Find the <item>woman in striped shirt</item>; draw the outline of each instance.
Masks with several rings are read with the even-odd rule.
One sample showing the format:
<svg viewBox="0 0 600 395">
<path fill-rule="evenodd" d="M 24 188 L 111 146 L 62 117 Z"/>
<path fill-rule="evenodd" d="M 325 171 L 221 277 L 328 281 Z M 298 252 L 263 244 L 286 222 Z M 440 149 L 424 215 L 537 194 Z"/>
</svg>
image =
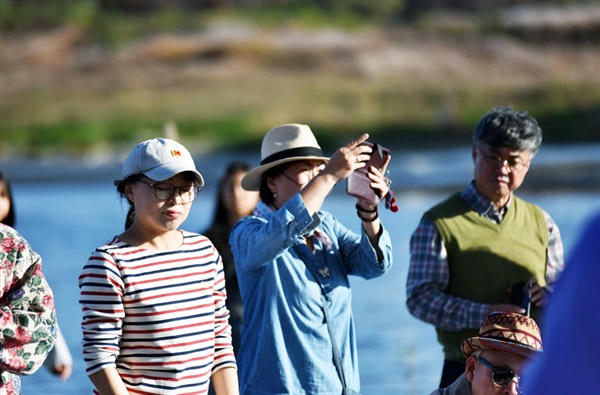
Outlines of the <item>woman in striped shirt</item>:
<svg viewBox="0 0 600 395">
<path fill-rule="evenodd" d="M 126 159 L 123 170 L 123 179 L 115 182 L 121 195 L 127 198 L 130 205 L 125 231 L 94 251 L 85 266 L 79 279 L 80 297 L 83 313 L 83 350 L 87 373 L 99 394 L 206 394 L 211 380 L 217 394 L 238 394 L 237 370 L 231 342 L 231 329 L 228 322 L 229 313 L 225 305 L 226 297 L 222 260 L 213 245 L 205 236 L 179 230 L 204 182 L 189 153 L 183 146 L 170 139 L 152 139 L 139 144 Z"/>
</svg>

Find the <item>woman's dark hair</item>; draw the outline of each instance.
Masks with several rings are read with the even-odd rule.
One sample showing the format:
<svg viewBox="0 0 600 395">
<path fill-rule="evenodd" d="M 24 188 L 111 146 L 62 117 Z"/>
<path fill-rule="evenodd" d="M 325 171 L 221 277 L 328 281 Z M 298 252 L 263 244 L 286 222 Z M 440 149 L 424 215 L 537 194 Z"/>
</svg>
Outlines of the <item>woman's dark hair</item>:
<svg viewBox="0 0 600 395">
<path fill-rule="evenodd" d="M 542 141 L 542 131 L 536 120 L 524 111 L 518 112 L 507 106 L 493 108 L 482 117 L 474 129 L 473 140 L 475 146 L 482 142 L 494 148 L 505 147 L 529 152 L 533 155 L 535 155 Z"/>
<path fill-rule="evenodd" d="M 126 195 L 125 190 L 126 186 L 134 183 L 144 175 L 142 174 L 137 174 L 131 176 L 120 182 L 117 186 L 117 190 L 121 198 L 125 198 L 129 204 L 129 208 L 126 217 L 124 229 L 126 230 L 132 225 L 135 218 L 135 208 L 133 202 L 130 201 Z M 181 174 L 185 175 L 186 181 L 195 181 L 195 176 L 193 172 L 184 172 Z"/>
<path fill-rule="evenodd" d="M 4 176 L 2 172 L 0 172 L 0 183 L 4 184 L 7 196 L 10 204 L 9 208 L 9 212 L 5 218 L 0 218 L 0 222 L 13 228 L 15 227 L 16 222 L 15 205 L 9 180 Z"/>
<path fill-rule="evenodd" d="M 132 225 L 135 215 L 135 208 L 133 202 L 130 201 L 126 195 L 125 190 L 127 185 L 135 183 L 141 176 L 140 174 L 136 174 L 131 176 L 120 182 L 117 186 L 117 190 L 119 193 L 120 197 L 126 199 L 129 205 L 129 208 L 126 217 L 124 229 L 126 230 Z"/>
<path fill-rule="evenodd" d="M 223 177 L 219 180 L 216 195 L 216 207 L 214 216 L 212 221 L 211 228 L 222 225 L 229 226 L 230 220 L 229 216 L 230 214 L 225 205 L 223 197 L 223 191 L 227 180 L 235 174 L 239 172 L 249 172 L 249 165 L 243 162 L 237 162 L 237 161 L 229 164 Z"/>
<path fill-rule="evenodd" d="M 276 166 L 264 172 L 262 176 L 259 191 L 260 198 L 265 204 L 272 205 L 274 201 L 274 197 L 273 193 L 268 186 L 267 181 L 270 177 L 274 177 L 280 174 L 290 165 L 295 162 L 288 162 Z"/>
</svg>

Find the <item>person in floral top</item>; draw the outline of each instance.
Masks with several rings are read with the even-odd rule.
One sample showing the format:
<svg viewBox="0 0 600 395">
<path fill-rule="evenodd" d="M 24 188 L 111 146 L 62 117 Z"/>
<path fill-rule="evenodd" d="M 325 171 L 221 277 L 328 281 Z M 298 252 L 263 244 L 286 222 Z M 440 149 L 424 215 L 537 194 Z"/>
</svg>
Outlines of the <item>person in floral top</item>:
<svg viewBox="0 0 600 395">
<path fill-rule="evenodd" d="M 31 375 L 42 365 L 48 353 L 53 347 L 56 335 L 56 317 L 53 294 L 41 270 L 42 260 L 25 239 L 13 228 L 0 223 L 0 384 L 0 394 L 21 394 L 20 375 Z"/>
</svg>

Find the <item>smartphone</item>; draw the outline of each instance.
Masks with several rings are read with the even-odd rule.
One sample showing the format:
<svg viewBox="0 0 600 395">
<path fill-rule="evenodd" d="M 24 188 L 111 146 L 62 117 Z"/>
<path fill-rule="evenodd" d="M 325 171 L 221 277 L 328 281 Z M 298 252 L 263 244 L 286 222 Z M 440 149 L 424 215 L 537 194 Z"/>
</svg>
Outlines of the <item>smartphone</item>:
<svg viewBox="0 0 600 395">
<path fill-rule="evenodd" d="M 376 205 L 380 203 L 380 198 L 370 186 L 371 181 L 367 176 L 368 170 L 371 166 L 381 169 L 385 162 L 388 155 L 390 155 L 390 150 L 378 144 L 374 144 L 369 142 L 364 142 L 360 145 L 366 145 L 372 147 L 372 152 L 369 159 L 364 167 L 355 170 L 346 180 L 346 190 L 347 194 L 361 199 L 371 204 Z"/>
<path fill-rule="evenodd" d="M 533 284 L 526 282 L 520 282 L 513 285 L 512 288 L 511 299 L 510 303 L 518 306 L 526 310 L 526 315 L 529 316 L 530 314 L 531 300 L 531 296 L 527 291 Z"/>
</svg>

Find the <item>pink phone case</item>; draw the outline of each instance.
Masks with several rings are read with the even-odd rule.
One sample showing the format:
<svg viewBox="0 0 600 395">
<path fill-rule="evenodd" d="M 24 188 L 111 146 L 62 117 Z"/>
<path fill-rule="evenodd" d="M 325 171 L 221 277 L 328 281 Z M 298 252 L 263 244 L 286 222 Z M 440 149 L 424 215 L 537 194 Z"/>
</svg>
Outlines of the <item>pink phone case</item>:
<svg viewBox="0 0 600 395">
<path fill-rule="evenodd" d="M 371 204 L 375 205 L 379 204 L 380 200 L 374 189 L 370 187 L 371 181 L 367 175 L 370 166 L 374 166 L 380 169 L 382 168 L 387 156 L 390 154 L 390 150 L 379 145 L 367 142 L 363 142 L 362 144 L 372 146 L 373 151 L 365 167 L 356 170 L 347 178 L 346 187 L 347 194 L 361 199 Z"/>
</svg>

